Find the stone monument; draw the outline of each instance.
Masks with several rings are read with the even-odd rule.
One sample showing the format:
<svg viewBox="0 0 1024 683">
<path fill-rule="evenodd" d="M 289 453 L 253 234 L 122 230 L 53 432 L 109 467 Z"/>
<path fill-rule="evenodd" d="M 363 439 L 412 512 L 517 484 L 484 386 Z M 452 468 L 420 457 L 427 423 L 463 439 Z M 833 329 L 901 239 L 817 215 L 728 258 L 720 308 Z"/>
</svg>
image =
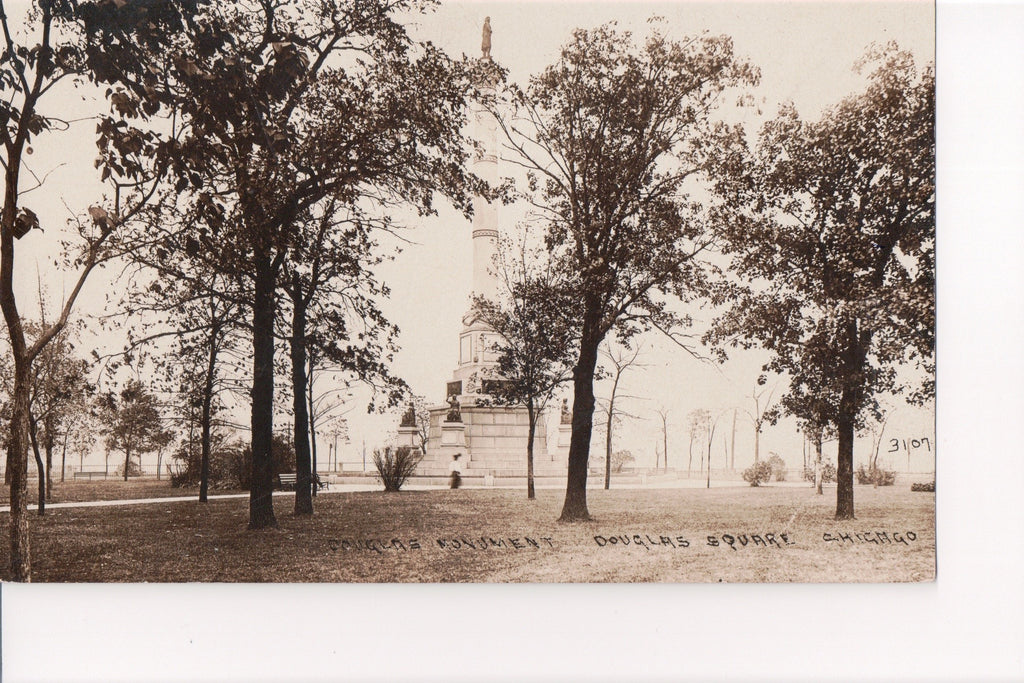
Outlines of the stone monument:
<svg viewBox="0 0 1024 683">
<path fill-rule="evenodd" d="M 459 335 L 458 363 L 444 392 L 445 403 L 431 407 L 427 453 L 417 470 L 417 475 L 446 476 L 448 465 L 456 452 L 463 454 L 463 477 L 525 477 L 527 469 L 528 414 L 525 406 L 501 406 L 493 403 L 494 382 L 502 381 L 496 371 L 498 334 L 481 319 L 473 303 L 462 319 L 463 327 Z M 471 233 L 473 253 L 471 303 L 475 297 L 496 300 L 500 284 L 493 270 L 499 237 L 498 204 L 479 200 L 475 202 Z M 478 105 L 473 113 L 473 136 L 482 144 L 472 161 L 472 170 L 477 176 L 493 185 L 499 181 L 497 127 L 494 117 L 485 107 Z M 567 461 L 563 454 L 548 453 L 545 417 L 540 415 L 534 442 L 535 476 L 566 476 Z M 482 28 L 481 61 L 491 61 L 491 30 L 489 16 Z M 493 101 L 494 85 L 488 82 L 479 84 L 485 98 Z"/>
</svg>

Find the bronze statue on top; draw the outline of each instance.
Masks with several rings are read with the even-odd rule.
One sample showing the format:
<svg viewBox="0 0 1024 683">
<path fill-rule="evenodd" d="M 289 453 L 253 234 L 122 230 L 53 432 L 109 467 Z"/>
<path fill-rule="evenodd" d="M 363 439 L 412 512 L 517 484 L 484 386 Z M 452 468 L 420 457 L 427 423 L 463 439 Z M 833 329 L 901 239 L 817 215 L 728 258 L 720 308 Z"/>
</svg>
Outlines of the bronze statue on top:
<svg viewBox="0 0 1024 683">
<path fill-rule="evenodd" d="M 482 31 L 482 40 L 481 49 L 483 58 L 490 59 L 491 57 L 490 53 L 491 49 L 491 36 L 492 32 L 490 24 L 490 20 L 489 16 L 485 18 Z"/>
</svg>

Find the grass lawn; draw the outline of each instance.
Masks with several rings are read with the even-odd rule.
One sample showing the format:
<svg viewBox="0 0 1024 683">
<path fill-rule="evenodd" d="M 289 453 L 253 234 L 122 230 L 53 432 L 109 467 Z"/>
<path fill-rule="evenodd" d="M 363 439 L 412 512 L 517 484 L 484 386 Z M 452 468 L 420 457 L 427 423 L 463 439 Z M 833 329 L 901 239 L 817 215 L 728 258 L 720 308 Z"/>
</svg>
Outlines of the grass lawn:
<svg viewBox="0 0 1024 683">
<path fill-rule="evenodd" d="M 921 581 L 935 578 L 934 493 L 912 493 L 905 487 L 856 487 L 856 521 L 834 522 L 835 488 L 817 497 L 810 488 L 770 487 L 753 488 L 590 490 L 587 498 L 594 522 L 558 524 L 563 492 L 541 489 L 535 502 L 526 500 L 524 491 L 491 489 L 334 493 L 317 496 L 315 516 L 302 519 L 291 514 L 291 496 L 275 498 L 279 529 L 247 532 L 248 499 L 214 500 L 204 505 L 193 501 L 124 506 L 55 509 L 31 518 L 34 581 L 413 582 L 756 582 Z M 6 573 L 8 543 L 0 543 L 0 565 Z M 4 537 L 9 533 L 9 514 L 1 514 Z"/>
<path fill-rule="evenodd" d="M 58 480 L 53 482 L 50 503 L 76 502 L 186 496 L 194 496 L 198 499 L 198 487 L 190 488 L 172 488 L 168 479 L 130 479 L 126 481 L 112 477 L 104 480 L 67 480 L 62 483 Z M 28 492 L 30 504 L 37 504 L 37 479 L 31 475 L 28 484 Z M 10 499 L 9 487 L 0 487 L 0 505 L 9 505 Z M 225 493 L 244 493 L 241 491 L 210 490 L 210 496 Z"/>
</svg>

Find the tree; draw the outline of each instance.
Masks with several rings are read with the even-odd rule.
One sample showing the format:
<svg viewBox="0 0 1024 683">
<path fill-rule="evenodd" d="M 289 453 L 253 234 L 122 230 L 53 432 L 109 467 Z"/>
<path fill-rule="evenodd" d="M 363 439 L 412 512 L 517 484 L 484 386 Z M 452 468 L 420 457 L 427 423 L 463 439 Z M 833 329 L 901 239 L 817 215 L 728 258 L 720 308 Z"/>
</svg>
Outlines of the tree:
<svg viewBox="0 0 1024 683">
<path fill-rule="evenodd" d="M 39 480 L 38 513 L 43 515 L 52 490 L 52 467 L 53 453 L 59 439 L 63 439 L 66 447 L 68 435 L 77 414 L 87 411 L 87 403 L 92 390 L 87 378 L 88 362 L 74 355 L 74 342 L 68 328 L 64 328 L 41 352 L 34 365 L 31 389 L 29 418 L 30 440 L 35 456 Z M 45 317 L 42 325 L 28 325 L 29 332 L 35 334 L 46 326 Z M 45 452 L 45 464 L 40 452 L 40 445 Z"/>
<path fill-rule="evenodd" d="M 576 345 L 575 329 L 570 318 L 574 309 L 570 294 L 559 274 L 541 251 L 527 248 L 525 242 L 513 249 L 506 241 L 496 255 L 496 268 L 500 285 L 498 302 L 476 297 L 473 306 L 480 318 L 500 336 L 495 345 L 498 352 L 495 374 L 501 380 L 492 400 L 509 405 L 525 405 L 528 418 L 527 461 L 527 495 L 530 500 L 535 499 L 534 467 L 534 442 L 538 419 L 553 395 L 570 377 L 573 352 Z"/>
<path fill-rule="evenodd" d="M 934 71 L 931 64 L 918 71 L 911 55 L 893 44 L 872 47 L 856 68 L 870 70 L 865 90 L 828 109 L 816 123 L 803 121 L 792 105 L 783 105 L 778 117 L 763 126 L 756 152 L 737 166 L 737 182 L 730 186 L 730 205 L 736 208 L 731 219 L 720 223 L 736 276 L 758 285 L 732 285 L 726 298 L 736 302 L 719 327 L 718 341 L 757 343 L 773 353 L 767 368 L 791 375 L 791 389 L 809 396 L 824 388 L 822 423 L 834 426 L 838 439 L 836 519 L 853 519 L 853 442 L 858 422 L 875 409 L 877 393 L 909 390 L 909 401 L 923 401 L 934 393 L 934 242 L 935 234 Z M 898 367 L 916 367 L 924 379 L 909 383 L 896 373 Z"/>
<path fill-rule="evenodd" d="M 627 464 L 635 462 L 635 458 L 629 450 L 620 450 L 613 453 L 611 460 L 611 466 L 616 473 L 620 473 Z"/>
<path fill-rule="evenodd" d="M 200 264 L 209 272 L 222 272 L 245 279 L 249 296 L 244 303 L 251 317 L 253 379 L 251 416 L 252 464 L 249 529 L 276 526 L 272 502 L 271 443 L 274 401 L 274 326 L 279 313 L 279 293 L 290 281 L 283 276 L 288 259 L 301 253 L 302 228 L 314 207 L 334 197 L 343 207 L 370 206 L 385 210 L 404 203 L 424 214 L 432 213 L 435 193 L 449 197 L 458 208 L 468 212 L 470 179 L 463 170 L 468 152 L 461 133 L 474 64 L 453 62 L 430 44 L 413 44 L 396 16 L 424 8 L 412 0 L 370 0 L 363 2 L 279 0 L 261 3 L 257 12 L 242 2 L 212 4 L 182 38 L 188 44 L 174 54 L 174 77 L 168 87 L 190 130 L 178 148 L 177 192 L 187 193 L 175 200 L 196 218 L 191 228 L 172 233 L 159 224 L 151 225 L 154 263 L 165 276 L 188 276 L 176 267 L 183 258 Z"/>
<path fill-rule="evenodd" d="M 710 423 L 711 416 L 709 411 L 705 409 L 698 409 L 691 411 L 688 415 L 688 432 L 690 437 L 689 446 L 689 455 L 687 473 L 689 477 L 692 470 L 693 448 L 695 441 L 702 443 L 704 436 L 706 425 Z M 701 467 L 700 471 L 703 472 L 703 453 L 701 453 Z"/>
<path fill-rule="evenodd" d="M 125 457 L 123 474 L 124 480 L 128 480 L 134 458 L 164 447 L 170 442 L 171 434 L 161 425 L 161 416 L 157 400 L 138 380 L 131 379 L 119 393 L 108 393 L 101 397 L 101 418 L 104 423 L 106 434 L 106 445 L 108 449 L 123 452 Z"/>
<path fill-rule="evenodd" d="M 643 368 L 643 364 L 637 363 L 642 347 L 638 345 L 631 353 L 628 347 L 613 350 L 604 350 L 604 356 L 611 364 L 613 368 L 610 372 L 612 384 L 608 398 L 604 400 L 603 412 L 606 438 L 605 442 L 604 485 L 605 490 L 610 489 L 610 475 L 612 467 L 612 450 L 614 426 L 623 417 L 635 417 L 624 412 L 621 407 L 621 399 L 636 398 L 632 396 L 623 396 L 618 393 L 621 380 L 625 372 L 632 368 Z M 620 401 L 617 405 L 617 397 Z"/>
<path fill-rule="evenodd" d="M 129 256 L 135 268 L 115 319 L 118 327 L 128 327 L 128 340 L 122 352 L 103 357 L 107 370 L 116 370 L 121 364 L 144 354 L 145 350 L 171 340 L 171 346 L 154 359 L 163 372 L 166 389 L 177 394 L 179 417 L 189 432 L 186 461 L 192 465 L 196 426 L 199 432 L 199 454 L 195 464 L 198 470 L 192 483 L 199 482 L 199 502 L 208 501 L 210 462 L 216 417 L 223 407 L 222 395 L 238 385 L 230 381 L 227 370 L 234 366 L 235 374 L 240 369 L 228 359 L 237 355 L 240 333 L 244 324 L 240 281 L 215 273 L 201 280 L 197 271 L 192 278 L 154 277 L 154 273 L 144 265 L 147 261 L 145 250 L 141 250 Z M 188 221 L 188 217 L 164 216 L 155 207 L 150 213 L 150 219 L 168 222 Z M 183 262 L 180 267 L 187 268 L 190 264 Z"/>
<path fill-rule="evenodd" d="M 417 436 L 420 442 L 420 447 L 423 454 L 427 454 L 427 448 L 429 440 L 430 420 L 430 413 L 428 404 L 425 396 L 419 395 L 413 396 L 413 403 L 417 432 Z"/>
<path fill-rule="evenodd" d="M 560 519 L 564 521 L 587 519 L 586 482 L 595 403 L 593 387 L 600 343 L 614 329 L 622 342 L 648 325 L 669 329 L 681 321 L 668 310 L 665 293 L 688 301 L 702 291 L 705 275 L 699 257 L 710 244 L 706 209 L 687 192 L 696 183 L 708 179 L 709 158 L 737 142 L 742 131 L 712 123 L 710 113 L 726 88 L 757 82 L 757 70 L 733 57 L 730 38 L 702 36 L 675 43 L 655 31 L 641 48 L 636 47 L 630 35 L 608 25 L 592 30 L 577 30 L 555 63 L 533 78 L 525 91 L 514 91 L 516 120 L 499 122 L 512 157 L 529 172 L 529 201 L 547 228 L 546 243 L 578 302 L 580 344 L 574 370 L 573 420 L 565 501 Z"/>
<path fill-rule="evenodd" d="M 750 397 L 754 404 L 754 411 L 745 410 L 754 428 L 754 463 L 759 462 L 760 436 L 765 422 L 773 423 L 778 417 L 778 412 L 771 402 L 778 382 L 769 390 L 763 389 L 759 391 L 756 389 L 751 392 Z M 757 381 L 758 386 L 763 387 L 767 381 L 765 375 L 760 375 Z M 767 390 L 767 397 L 764 396 Z"/>
<path fill-rule="evenodd" d="M 395 406 L 403 396 L 404 384 L 389 372 L 387 363 L 392 359 L 398 329 L 386 320 L 376 304 L 376 299 L 386 295 L 388 289 L 372 277 L 372 269 L 381 262 L 372 233 L 392 230 L 389 217 L 372 218 L 351 207 L 342 210 L 335 196 L 312 208 L 310 220 L 299 223 L 300 238 L 295 240 L 284 268 L 285 291 L 291 306 L 288 341 L 290 352 L 297 476 L 295 514 L 313 514 L 313 476 L 315 460 L 315 422 L 313 382 L 319 364 L 327 362 L 334 372 L 351 376 L 371 386 L 377 395 L 384 394 L 385 406 Z"/>
<path fill-rule="evenodd" d="M 26 335 L 13 281 L 16 272 L 15 243 L 40 226 L 37 214 L 22 202 L 25 193 L 42 185 L 46 176 L 39 178 L 27 164 L 34 138 L 69 125 L 57 111 L 46 111 L 46 96 L 60 83 L 77 77 L 112 84 L 128 73 L 140 74 L 153 65 L 120 58 L 140 42 L 155 46 L 181 24 L 181 12 L 187 12 L 191 2 L 166 2 L 134 3 L 121 14 L 116 3 L 39 2 L 28 10 L 20 29 L 0 0 L 0 30 L 4 46 L 0 56 L 0 163 L 4 168 L 3 205 L 0 211 L 0 305 L 9 335 L 14 371 L 7 469 L 11 474 L 11 570 L 14 581 L 31 580 L 31 558 L 26 510 L 30 388 L 33 366 L 43 350 L 66 326 L 82 288 L 95 267 L 108 258 L 107 239 L 135 215 L 151 196 L 161 172 L 152 134 L 131 124 L 132 120 L 145 119 L 157 113 L 159 105 L 150 100 L 140 107 L 141 98 L 129 97 L 120 87 L 107 89 L 111 112 L 98 115 L 96 130 L 101 180 L 111 180 L 114 194 L 112 204 L 89 206 L 90 221 L 78 220 L 76 228 L 78 243 L 70 245 L 65 257 L 74 273 L 71 287 L 56 317 L 35 336 Z"/>
<path fill-rule="evenodd" d="M 663 406 L 655 410 L 661 421 L 663 442 L 664 464 L 664 471 L 668 471 L 667 458 L 668 449 L 667 428 L 667 422 L 669 411 L 670 410 Z M 657 461 L 656 463 L 656 470 L 657 468 Z"/>
</svg>

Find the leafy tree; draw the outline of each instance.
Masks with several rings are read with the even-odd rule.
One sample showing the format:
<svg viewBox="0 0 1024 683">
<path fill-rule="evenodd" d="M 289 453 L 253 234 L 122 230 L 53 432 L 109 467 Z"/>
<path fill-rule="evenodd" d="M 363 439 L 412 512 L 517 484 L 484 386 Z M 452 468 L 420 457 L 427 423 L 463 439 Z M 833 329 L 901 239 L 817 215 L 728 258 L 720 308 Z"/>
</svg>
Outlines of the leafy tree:
<svg viewBox="0 0 1024 683">
<path fill-rule="evenodd" d="M 186 44 L 172 56 L 173 76 L 167 87 L 189 128 L 177 149 L 177 206 L 194 218 L 193 226 L 176 232 L 153 221 L 149 237 L 160 273 L 173 277 L 189 277 L 177 266 L 184 258 L 201 265 L 205 271 L 229 274 L 246 280 L 252 335 L 252 463 L 249 526 L 252 530 L 276 525 L 272 502 L 271 443 L 274 401 L 274 329 L 280 292 L 291 281 L 284 277 L 289 258 L 309 256 L 299 249 L 307 220 L 316 205 L 333 198 L 346 208 L 411 205 L 421 213 L 431 213 L 436 192 L 451 198 L 459 209 L 469 210 L 469 180 L 463 168 L 468 153 L 461 134 L 465 100 L 471 90 L 468 64 L 454 63 L 430 44 L 413 44 L 396 16 L 424 8 L 413 0 L 372 0 L 350 4 L 338 0 L 274 0 L 254 9 L 242 1 L 207 5 L 198 21 L 181 38 Z"/>
<path fill-rule="evenodd" d="M 790 374 L 792 391 L 804 396 L 820 395 L 813 422 L 834 426 L 838 439 L 836 519 L 853 519 L 853 445 L 856 425 L 875 409 L 878 392 L 909 391 L 909 400 L 920 401 L 934 394 L 934 242 L 935 234 L 934 71 L 930 65 L 918 70 L 911 55 L 892 44 L 872 48 L 857 67 L 870 70 L 866 89 L 826 111 L 818 122 L 803 121 L 791 105 L 783 106 L 777 118 L 764 125 L 757 149 L 743 164 L 731 164 L 739 179 L 730 189 L 734 216 L 721 224 L 736 276 L 757 285 L 732 285 L 728 297 L 736 303 L 712 336 L 720 342 L 759 344 L 773 353 L 767 369 Z M 913 387 L 896 373 L 899 367 L 918 367 L 925 379 Z"/>
<path fill-rule="evenodd" d="M 383 259 L 377 255 L 373 232 L 391 230 L 391 219 L 369 217 L 352 207 L 341 209 L 335 196 L 314 208 L 310 220 L 299 224 L 301 237 L 295 240 L 284 268 L 285 291 L 291 307 L 288 341 L 290 352 L 297 476 L 295 514 L 312 514 L 315 430 L 312 381 L 319 364 L 327 364 L 333 372 L 361 380 L 374 388 L 376 397 L 383 394 L 385 406 L 395 406 L 402 397 L 404 384 L 390 373 L 387 366 L 395 349 L 396 327 L 387 321 L 375 303 L 378 298 L 386 295 L 388 289 L 372 276 L 372 271 Z"/>
<path fill-rule="evenodd" d="M 19 270 L 16 264 L 16 243 L 41 226 L 36 213 L 22 201 L 25 194 L 45 182 L 26 164 L 35 139 L 69 125 L 60 110 L 48 109 L 48 95 L 59 83 L 86 80 L 114 84 L 129 73 L 140 75 L 153 65 L 121 58 L 133 45 L 149 44 L 155 53 L 166 36 L 181 26 L 181 13 L 194 4 L 188 1 L 135 3 L 119 15 L 117 4 L 66 1 L 33 3 L 19 22 L 0 0 L 0 31 L 4 45 L 0 55 L 0 164 L 3 168 L 3 204 L 0 213 L 0 306 L 8 330 L 14 366 L 11 417 L 9 425 L 7 468 L 11 473 L 11 570 L 14 581 L 30 581 L 31 559 L 26 508 L 27 449 L 29 440 L 29 407 L 33 367 L 43 350 L 66 326 L 85 282 L 98 264 L 109 258 L 107 238 L 133 217 L 151 196 L 162 169 L 156 153 L 156 136 L 132 123 L 156 114 L 160 106 L 150 99 L 140 107 L 141 98 L 128 96 L 120 86 L 107 89 L 111 112 L 99 115 L 96 130 L 101 179 L 113 185 L 113 202 L 88 208 L 90 220 L 77 220 L 75 242 L 65 255 L 74 273 L 71 286 L 57 316 L 35 335 L 28 335 L 18 306 L 14 277 Z M 45 259 L 59 262 L 61 254 L 51 254 Z"/>
<path fill-rule="evenodd" d="M 553 395 L 571 376 L 572 359 L 576 344 L 576 330 L 572 324 L 573 303 L 564 282 L 541 251 L 528 248 L 525 242 L 513 248 L 505 241 L 498 250 L 496 267 L 499 283 L 499 301 L 477 298 L 473 305 L 480 318 L 498 334 L 496 375 L 502 380 L 492 399 L 499 403 L 526 406 L 528 419 L 527 462 L 527 499 L 535 500 L 534 463 L 534 442 L 538 420 Z"/>
<path fill-rule="evenodd" d="M 62 438 L 66 447 L 68 435 L 77 414 L 86 411 L 92 388 L 87 377 L 89 364 L 74 354 L 74 342 L 68 328 L 64 328 L 41 352 L 34 365 L 30 402 L 30 439 L 35 457 L 39 479 L 39 493 L 38 512 L 42 516 L 52 491 L 52 464 L 54 449 Z M 40 445 L 45 452 L 45 464 L 40 454 Z M 37 332 L 39 327 L 29 325 L 30 332 Z"/>
<path fill-rule="evenodd" d="M 500 122 L 511 155 L 530 173 L 529 201 L 547 227 L 546 244 L 570 284 L 580 315 L 580 344 L 574 370 L 573 423 L 563 521 L 587 519 L 586 482 L 595 402 L 593 386 L 600 344 L 613 329 L 623 341 L 650 324 L 668 330 L 682 321 L 668 310 L 666 293 L 688 301 L 704 290 L 704 267 L 698 257 L 711 245 L 707 208 L 695 200 L 689 191 L 707 177 L 711 157 L 738 143 L 742 131 L 712 123 L 711 112 L 727 88 L 757 82 L 757 70 L 734 58 L 730 38 L 701 36 L 676 43 L 655 32 L 638 48 L 629 35 L 609 26 L 576 31 L 556 62 L 531 80 L 527 90 L 514 92 L 515 120 Z"/>
<path fill-rule="evenodd" d="M 123 478 L 127 482 L 134 458 L 167 446 L 172 434 L 162 427 L 160 410 L 156 397 L 152 394 L 137 380 L 131 379 L 119 393 L 110 392 L 100 397 L 101 417 L 105 427 L 107 449 L 124 452 Z"/>
</svg>

